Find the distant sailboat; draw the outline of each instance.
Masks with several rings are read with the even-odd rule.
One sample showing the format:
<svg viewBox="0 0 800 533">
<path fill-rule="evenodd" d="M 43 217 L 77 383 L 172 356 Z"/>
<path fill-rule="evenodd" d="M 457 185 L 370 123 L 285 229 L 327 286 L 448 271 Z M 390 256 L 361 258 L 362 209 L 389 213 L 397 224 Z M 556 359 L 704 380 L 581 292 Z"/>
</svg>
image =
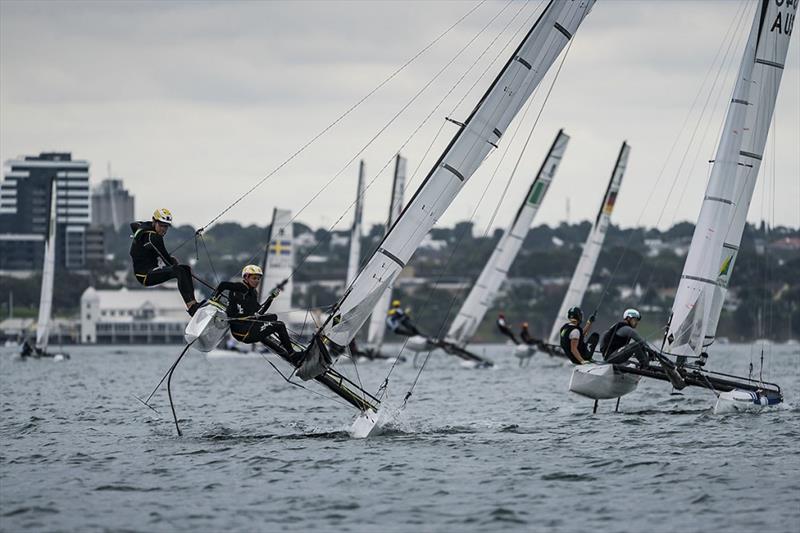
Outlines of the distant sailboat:
<svg viewBox="0 0 800 533">
<path fill-rule="evenodd" d="M 715 412 L 756 408 L 783 402 L 779 385 L 752 378 L 714 372 L 705 369 L 709 349 L 715 339 L 717 326 L 737 254 L 771 123 L 789 44 L 791 28 L 797 5 L 771 0 L 762 0 L 758 5 L 740 66 L 703 202 L 674 302 L 665 339 L 666 351 L 647 350 L 660 364 L 643 369 L 625 365 L 591 364 L 575 367 L 569 390 L 594 399 L 617 398 L 634 390 L 642 376 L 671 382 L 673 387 L 694 386 L 710 389 L 716 396 Z"/>
<path fill-rule="evenodd" d="M 554 178 L 567 147 L 570 138 L 560 130 L 538 172 L 535 176 L 517 211 L 516 215 L 503 234 L 449 328 L 443 348 L 446 352 L 451 345 L 464 350 L 477 330 L 486 313 L 493 304 L 497 294 L 521 248 L 531 226 L 533 220 Z"/>
<path fill-rule="evenodd" d="M 36 339 L 34 348 L 29 354 L 23 345 L 23 354 L 38 357 L 52 357 L 56 360 L 62 360 L 70 357 L 64 353 L 52 353 L 48 351 L 51 322 L 53 294 L 54 290 L 55 268 L 57 237 L 57 181 L 54 177 L 51 186 L 48 231 L 44 245 L 44 256 L 42 274 L 42 280 L 40 292 L 40 300 L 36 332 Z"/>
</svg>

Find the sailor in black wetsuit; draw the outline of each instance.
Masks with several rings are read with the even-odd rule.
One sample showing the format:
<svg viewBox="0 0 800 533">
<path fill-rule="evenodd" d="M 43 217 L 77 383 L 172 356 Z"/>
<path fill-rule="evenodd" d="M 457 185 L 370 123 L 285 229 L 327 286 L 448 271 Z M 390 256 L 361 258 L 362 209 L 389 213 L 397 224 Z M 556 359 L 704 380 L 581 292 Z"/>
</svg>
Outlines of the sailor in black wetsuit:
<svg viewBox="0 0 800 533">
<path fill-rule="evenodd" d="M 411 336 L 422 335 L 412 322 L 407 312 L 402 309 L 400 300 L 394 300 L 390 309 L 387 314 L 386 320 L 386 324 L 393 333 L 403 336 Z"/>
<path fill-rule="evenodd" d="M 284 323 L 277 320 L 277 315 L 266 312 L 275 298 L 280 294 L 280 289 L 276 288 L 272 290 L 268 298 L 263 304 L 259 304 L 257 289 L 263 274 L 262 269 L 256 265 L 247 265 L 242 269 L 242 282 L 220 282 L 215 291 L 214 298 L 227 291 L 228 304 L 226 310 L 227 317 L 231 318 L 230 327 L 233 337 L 240 342 L 247 344 L 261 342 L 271 349 L 275 349 L 275 344 L 270 337 L 273 333 L 277 334 L 281 345 L 286 355 L 291 356 L 295 354 L 291 341 Z"/>
<path fill-rule="evenodd" d="M 537 341 L 531 335 L 529 331 L 529 326 L 527 322 L 524 322 L 521 327 L 520 333 L 520 337 L 523 342 L 528 345 L 537 344 Z"/>
<path fill-rule="evenodd" d="M 566 356 L 575 364 L 586 364 L 591 362 L 593 350 L 599 339 L 599 335 L 595 332 L 588 338 L 588 342 L 584 342 L 584 337 L 588 333 L 595 318 L 594 315 L 590 316 L 585 326 L 581 327 L 583 316 L 582 310 L 577 306 L 569 309 L 568 314 L 569 322 L 563 325 L 560 330 L 560 344 Z"/>
<path fill-rule="evenodd" d="M 604 360 L 611 363 L 618 364 L 626 362 L 633 356 L 638 360 L 640 368 L 646 368 L 650 362 L 646 351 L 638 348 L 620 351 L 631 341 L 642 347 L 646 347 L 646 342 L 635 330 L 641 319 L 641 314 L 635 309 L 627 309 L 623 314 L 623 321 L 616 323 L 604 333 L 600 347 Z"/>
<path fill-rule="evenodd" d="M 499 313 L 496 321 L 496 325 L 501 333 L 506 336 L 510 338 L 514 344 L 519 344 L 519 343 L 510 327 L 508 326 L 503 313 Z"/>
<path fill-rule="evenodd" d="M 129 225 L 133 232 L 130 253 L 136 280 L 145 287 L 149 287 L 161 284 L 172 279 L 177 279 L 178 289 L 186 305 L 188 313 L 193 316 L 200 305 L 195 299 L 193 282 L 191 270 L 188 265 L 179 264 L 178 260 L 167 252 L 163 238 L 172 224 L 172 216 L 169 210 L 162 208 L 154 212 L 152 221 L 146 222 L 134 222 Z M 163 263 L 160 267 L 159 260 Z"/>
</svg>

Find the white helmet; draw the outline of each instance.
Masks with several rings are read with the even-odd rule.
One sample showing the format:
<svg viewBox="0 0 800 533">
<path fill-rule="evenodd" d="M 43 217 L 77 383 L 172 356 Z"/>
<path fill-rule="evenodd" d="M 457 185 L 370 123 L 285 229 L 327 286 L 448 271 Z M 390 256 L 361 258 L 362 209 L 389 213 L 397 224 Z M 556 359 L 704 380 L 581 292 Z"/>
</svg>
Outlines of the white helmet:
<svg viewBox="0 0 800 533">
<path fill-rule="evenodd" d="M 242 277 L 249 275 L 256 275 L 263 276 L 262 268 L 257 265 L 249 264 L 244 267 L 242 271 Z"/>
<path fill-rule="evenodd" d="M 624 311 L 623 315 L 623 319 L 632 318 L 641 320 L 641 315 L 637 310 L 633 308 L 629 308 Z"/>
<path fill-rule="evenodd" d="M 153 216 L 153 220 L 167 225 L 172 225 L 173 219 L 171 212 L 165 208 L 159 208 L 154 211 Z"/>
</svg>

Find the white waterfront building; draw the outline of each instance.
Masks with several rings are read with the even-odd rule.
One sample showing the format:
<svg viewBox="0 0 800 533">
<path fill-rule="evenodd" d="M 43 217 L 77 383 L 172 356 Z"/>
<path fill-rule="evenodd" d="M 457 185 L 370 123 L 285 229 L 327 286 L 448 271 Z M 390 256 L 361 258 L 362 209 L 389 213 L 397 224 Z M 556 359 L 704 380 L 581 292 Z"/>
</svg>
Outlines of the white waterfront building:
<svg viewBox="0 0 800 533">
<path fill-rule="evenodd" d="M 158 289 L 129 290 L 125 288 L 114 290 L 100 290 L 90 287 L 81 295 L 81 343 L 98 344 L 169 344 L 182 343 L 184 330 L 190 318 L 186 311 L 185 306 L 176 290 Z"/>
</svg>

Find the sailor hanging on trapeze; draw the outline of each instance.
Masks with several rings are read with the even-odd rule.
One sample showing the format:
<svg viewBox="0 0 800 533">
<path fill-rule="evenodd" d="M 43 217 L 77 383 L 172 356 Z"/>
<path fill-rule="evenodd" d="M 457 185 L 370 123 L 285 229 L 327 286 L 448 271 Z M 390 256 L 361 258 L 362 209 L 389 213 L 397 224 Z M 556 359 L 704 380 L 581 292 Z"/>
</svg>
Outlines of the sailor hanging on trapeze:
<svg viewBox="0 0 800 533">
<path fill-rule="evenodd" d="M 193 278 L 191 269 L 188 265 L 180 264 L 177 258 L 170 255 L 165 246 L 163 238 L 173 223 L 172 213 L 166 208 L 159 208 L 154 213 L 151 221 L 137 222 L 131 222 L 130 227 L 133 232 L 130 253 L 134 273 L 137 281 L 145 287 L 159 285 L 173 279 L 177 280 L 179 290 L 189 313 L 192 317 L 201 304 L 195 300 Z"/>
</svg>

